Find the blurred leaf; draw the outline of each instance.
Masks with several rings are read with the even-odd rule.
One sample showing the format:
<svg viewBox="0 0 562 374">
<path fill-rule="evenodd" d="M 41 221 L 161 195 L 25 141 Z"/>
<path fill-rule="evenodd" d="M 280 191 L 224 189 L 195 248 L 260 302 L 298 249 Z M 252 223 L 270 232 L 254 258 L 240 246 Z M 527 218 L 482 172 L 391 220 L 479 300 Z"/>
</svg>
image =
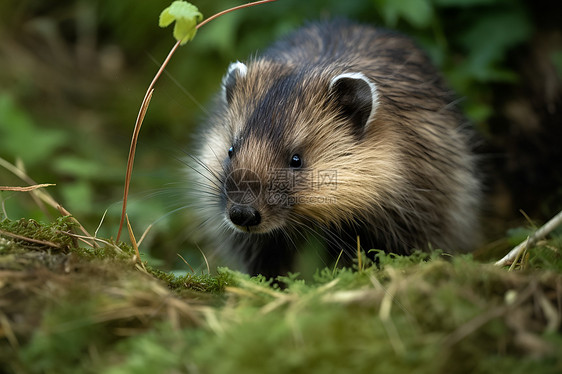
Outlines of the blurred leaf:
<svg viewBox="0 0 562 374">
<path fill-rule="evenodd" d="M 34 123 L 31 117 L 26 114 L 22 109 L 18 107 L 13 98 L 8 94 L 0 94 L 0 155 L 7 156 L 12 159 L 16 156 L 21 158 L 28 167 L 47 158 L 52 155 L 55 150 L 68 142 L 68 135 L 65 131 L 52 129 L 40 128 Z"/>
<path fill-rule="evenodd" d="M 533 28 L 526 14 L 521 9 L 505 9 L 501 11 L 488 13 L 483 14 L 472 27 L 468 29 L 460 38 L 460 42 L 469 52 L 467 57 L 465 69 L 472 75 L 482 81 L 514 81 L 514 75 L 506 69 L 497 66 L 506 56 L 509 49 L 529 39 L 533 31 Z"/>
<path fill-rule="evenodd" d="M 183 45 L 194 38 L 197 30 L 195 25 L 203 19 L 203 16 L 194 5 L 184 1 L 174 1 L 168 8 L 164 9 L 160 15 L 159 22 L 159 27 L 166 27 L 175 21 L 173 33 L 175 39 L 181 41 L 181 45 Z"/>
<path fill-rule="evenodd" d="M 506 2 L 503 0 L 433 0 L 434 4 L 445 7 L 447 6 L 454 7 L 452 6 L 462 7 L 466 7 L 482 5 L 490 5 L 495 4 L 501 2 Z"/>
<path fill-rule="evenodd" d="M 93 211 L 93 191 L 91 183 L 84 181 L 79 181 L 77 182 L 67 182 L 59 186 L 63 196 L 63 205 L 74 214 L 85 214 Z"/>
<path fill-rule="evenodd" d="M 66 156 L 64 157 L 60 157 L 54 160 L 53 167 L 58 173 L 68 175 L 76 178 L 89 179 L 99 181 L 120 179 L 122 177 L 120 168 L 113 168 L 105 166 L 98 159 L 88 159 L 71 156 Z"/>
<path fill-rule="evenodd" d="M 490 117 L 493 113 L 493 109 L 491 105 L 483 103 L 476 102 L 471 104 L 464 107 L 464 110 L 467 116 L 473 121 L 477 123 L 483 122 Z"/>
<path fill-rule="evenodd" d="M 533 234 L 534 230 L 527 228 L 523 227 L 519 227 L 517 228 L 509 229 L 507 233 L 509 243 L 513 246 L 515 246 L 519 244 L 525 240 L 530 236 Z"/>
<path fill-rule="evenodd" d="M 235 50 L 237 33 L 240 25 L 244 22 L 244 16 L 243 12 L 233 12 L 227 17 L 222 17 L 220 22 L 211 22 L 205 25 L 204 31 L 198 35 L 198 45 L 202 51 L 218 51 L 223 55 L 227 56 Z"/>
<path fill-rule="evenodd" d="M 433 7 L 430 0 L 403 0 L 399 1 L 391 0 L 375 0 L 376 6 L 382 14 L 387 24 L 395 27 L 399 19 L 404 19 L 413 26 L 417 28 L 423 28 L 429 26 L 433 18 Z"/>
<path fill-rule="evenodd" d="M 553 64 L 557 72 L 559 79 L 562 79 L 562 50 L 558 50 L 553 52 L 550 57 Z"/>
</svg>

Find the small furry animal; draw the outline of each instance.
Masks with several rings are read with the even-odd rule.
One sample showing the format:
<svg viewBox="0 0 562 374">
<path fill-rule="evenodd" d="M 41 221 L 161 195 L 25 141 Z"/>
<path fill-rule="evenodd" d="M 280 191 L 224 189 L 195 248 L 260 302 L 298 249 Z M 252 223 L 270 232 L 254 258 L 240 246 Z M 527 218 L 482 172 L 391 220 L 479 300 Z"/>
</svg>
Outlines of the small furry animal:
<svg viewBox="0 0 562 374">
<path fill-rule="evenodd" d="M 198 138 L 200 144 L 192 174 L 198 206 L 212 237 L 218 239 L 218 246 L 240 258 L 249 273 L 274 276 L 291 271 L 297 249 L 310 232 L 322 238 L 328 250 L 336 255 L 342 251 L 350 258 L 355 257 L 358 235 L 363 249 L 381 249 L 387 252 L 409 254 L 414 249 L 438 248 L 459 252 L 472 250 L 479 236 L 478 215 L 481 187 L 471 146 L 471 135 L 464 117 L 455 106 L 454 97 L 426 56 L 410 39 L 397 33 L 340 19 L 309 24 L 274 44 L 261 55 L 248 61 L 232 63 L 223 79 L 215 107 Z"/>
</svg>

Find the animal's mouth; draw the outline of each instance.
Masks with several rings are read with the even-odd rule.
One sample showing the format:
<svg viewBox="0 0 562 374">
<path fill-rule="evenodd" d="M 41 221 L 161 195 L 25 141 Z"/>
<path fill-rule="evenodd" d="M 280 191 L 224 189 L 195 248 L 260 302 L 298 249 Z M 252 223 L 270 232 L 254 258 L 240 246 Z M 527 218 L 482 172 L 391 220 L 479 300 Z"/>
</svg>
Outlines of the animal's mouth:
<svg viewBox="0 0 562 374">
<path fill-rule="evenodd" d="M 236 231 L 246 233 L 257 233 L 258 231 L 258 229 L 254 227 L 246 226 L 241 226 L 233 224 L 232 225 L 232 226 Z"/>
<path fill-rule="evenodd" d="M 230 221 L 230 225 L 235 231 L 244 233 L 249 234 L 265 234 L 271 231 L 271 230 L 266 229 L 263 225 L 257 226 L 242 226 L 234 224 L 229 220 Z"/>
</svg>

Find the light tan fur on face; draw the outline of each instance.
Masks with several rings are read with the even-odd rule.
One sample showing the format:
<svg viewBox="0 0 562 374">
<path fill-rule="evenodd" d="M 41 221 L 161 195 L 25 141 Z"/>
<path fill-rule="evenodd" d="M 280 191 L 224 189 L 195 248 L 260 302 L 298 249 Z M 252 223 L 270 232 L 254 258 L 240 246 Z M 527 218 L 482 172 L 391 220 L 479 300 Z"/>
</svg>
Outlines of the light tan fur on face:
<svg viewBox="0 0 562 374">
<path fill-rule="evenodd" d="M 327 84 L 338 71 L 334 70 L 323 75 L 310 77 L 301 84 L 311 94 L 306 96 L 306 102 L 298 102 L 293 106 L 284 108 L 286 117 L 282 119 L 291 143 L 297 148 L 304 148 L 304 157 L 307 170 L 312 171 L 316 176 L 323 171 L 335 171 L 337 175 L 337 185 L 334 190 L 331 185 L 321 186 L 295 193 L 296 199 L 305 203 L 294 205 L 291 219 L 297 222 L 300 215 L 325 224 L 350 221 L 361 215 L 366 206 L 365 202 L 375 202 L 391 196 L 384 191 L 390 191 L 404 179 L 396 172 L 402 169 L 399 164 L 400 158 L 393 144 L 394 135 L 387 124 L 382 123 L 371 129 L 366 139 L 359 143 L 348 130 L 348 125 L 332 111 L 327 111 L 325 103 L 330 100 L 327 91 Z M 241 89 L 245 93 L 231 104 L 234 117 L 239 118 L 252 111 L 255 100 L 243 99 L 258 97 L 269 88 L 270 80 L 260 79 L 275 74 L 282 74 L 282 68 L 267 61 L 258 61 L 249 65 L 247 78 L 241 81 Z M 284 166 L 274 159 L 276 145 L 268 143 L 262 139 L 247 139 L 247 143 L 238 157 L 237 167 L 250 167 L 267 182 L 272 169 Z M 243 121 L 232 122 L 231 133 L 238 134 L 243 129 L 240 125 Z M 282 226 L 288 223 L 278 220 L 274 220 L 277 225 Z M 367 209 L 365 216 L 373 213 Z"/>
</svg>

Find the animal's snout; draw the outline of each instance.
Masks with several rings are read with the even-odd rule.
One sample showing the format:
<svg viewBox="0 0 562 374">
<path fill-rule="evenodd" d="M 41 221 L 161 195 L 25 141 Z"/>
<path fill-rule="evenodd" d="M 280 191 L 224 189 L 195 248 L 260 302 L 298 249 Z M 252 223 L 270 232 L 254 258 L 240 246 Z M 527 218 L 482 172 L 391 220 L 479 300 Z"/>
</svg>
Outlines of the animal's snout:
<svg viewBox="0 0 562 374">
<path fill-rule="evenodd" d="M 256 226 L 260 224 L 261 220 L 261 216 L 259 212 L 254 208 L 248 205 L 240 205 L 236 204 L 231 207 L 229 211 L 229 217 L 232 222 L 236 225 L 246 227 Z"/>
</svg>

